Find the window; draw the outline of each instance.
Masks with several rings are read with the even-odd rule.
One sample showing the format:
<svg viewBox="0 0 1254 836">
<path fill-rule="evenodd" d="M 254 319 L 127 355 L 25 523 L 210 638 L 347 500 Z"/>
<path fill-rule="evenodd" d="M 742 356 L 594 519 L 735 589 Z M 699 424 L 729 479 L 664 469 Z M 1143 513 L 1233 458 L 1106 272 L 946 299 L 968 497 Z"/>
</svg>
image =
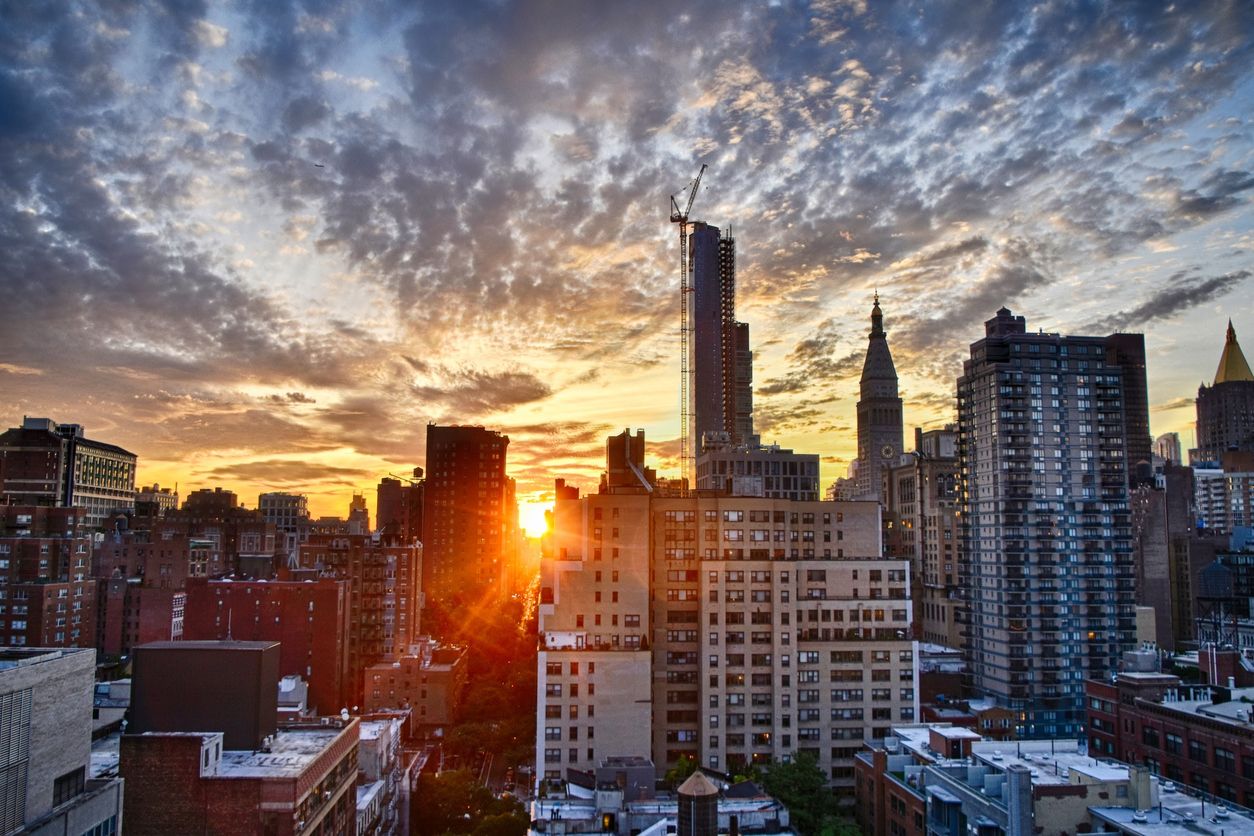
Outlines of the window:
<svg viewBox="0 0 1254 836">
<path fill-rule="evenodd" d="M 1207 763 L 1207 752 L 1205 744 L 1195 740 L 1189 740 L 1189 759 L 1203 763 Z"/>
<path fill-rule="evenodd" d="M 85 767 L 81 766 L 55 779 L 54 784 L 54 793 L 53 806 L 57 806 L 81 793 L 84 787 Z"/>
</svg>

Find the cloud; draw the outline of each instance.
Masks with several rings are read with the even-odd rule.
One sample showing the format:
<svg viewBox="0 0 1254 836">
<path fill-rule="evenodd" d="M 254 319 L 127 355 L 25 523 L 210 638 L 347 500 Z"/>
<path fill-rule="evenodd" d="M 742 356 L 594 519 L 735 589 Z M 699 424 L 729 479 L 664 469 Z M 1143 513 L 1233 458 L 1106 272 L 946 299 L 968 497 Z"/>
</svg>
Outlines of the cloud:
<svg viewBox="0 0 1254 836">
<path fill-rule="evenodd" d="M 665 424 L 671 416 L 678 347 L 677 243 L 664 204 L 705 161 L 711 165 L 694 213 L 736 231 L 739 316 L 754 326 L 761 427 L 844 446 L 849 412 L 844 395 L 861 366 L 870 293 L 880 290 L 895 359 L 916 404 L 939 411 L 981 322 L 1005 304 L 1059 329 L 1185 326 L 1254 270 L 1248 241 L 1251 137 L 1244 107 L 1254 81 L 1249 3 L 1119 5 L 825 2 L 727 7 L 703 0 L 690 5 L 494 3 L 241 4 L 223 14 L 199 0 L 177 4 L 17 5 L 7 10 L 0 49 L 0 369 L 21 405 L 118 430 L 143 455 L 188 459 L 237 450 L 257 459 L 340 447 L 387 464 L 419 461 L 427 420 L 488 420 L 516 428 L 521 478 L 547 485 L 543 456 L 595 473 L 607 422 Z"/>
<path fill-rule="evenodd" d="M 1220 297 L 1234 290 L 1254 273 L 1249 270 L 1239 270 L 1217 276 L 1207 277 L 1187 277 L 1182 272 L 1172 276 L 1165 285 L 1156 290 L 1149 298 L 1132 308 L 1114 313 L 1087 326 L 1089 330 L 1098 332 L 1129 329 L 1143 326 L 1154 321 L 1178 316 L 1191 308 Z"/>
<path fill-rule="evenodd" d="M 217 479 L 224 479 L 280 486 L 299 486 L 330 482 L 354 486 L 364 480 L 375 478 L 379 474 L 365 469 L 338 467 L 312 462 L 282 459 L 268 459 L 220 466 L 204 471 L 201 475 Z"/>
<path fill-rule="evenodd" d="M 440 405 L 459 419 L 486 415 L 548 398 L 553 392 L 551 387 L 531 372 L 513 371 L 490 372 L 478 369 L 458 369 L 444 374 L 440 385 L 412 385 L 410 392 L 421 401 Z"/>
<path fill-rule="evenodd" d="M 1156 412 L 1164 412 L 1193 407 L 1196 402 L 1194 398 L 1184 397 L 1178 397 L 1162 403 L 1156 404 L 1151 407 L 1151 411 Z"/>
</svg>

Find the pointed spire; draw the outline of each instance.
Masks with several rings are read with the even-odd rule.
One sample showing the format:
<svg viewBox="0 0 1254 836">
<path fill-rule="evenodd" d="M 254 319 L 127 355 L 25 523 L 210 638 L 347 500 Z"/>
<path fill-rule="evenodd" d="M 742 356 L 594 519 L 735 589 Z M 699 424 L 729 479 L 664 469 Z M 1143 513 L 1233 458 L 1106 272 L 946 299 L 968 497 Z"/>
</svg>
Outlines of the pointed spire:
<svg viewBox="0 0 1254 836">
<path fill-rule="evenodd" d="M 1229 319 L 1225 344 L 1213 384 L 1232 382 L 1254 382 L 1254 376 L 1238 342 L 1231 319 Z"/>
<path fill-rule="evenodd" d="M 882 321 L 882 312 L 879 303 L 878 292 L 876 291 L 874 297 L 874 302 L 871 314 L 872 329 L 870 335 L 873 337 L 881 337 L 885 336 Z"/>
</svg>

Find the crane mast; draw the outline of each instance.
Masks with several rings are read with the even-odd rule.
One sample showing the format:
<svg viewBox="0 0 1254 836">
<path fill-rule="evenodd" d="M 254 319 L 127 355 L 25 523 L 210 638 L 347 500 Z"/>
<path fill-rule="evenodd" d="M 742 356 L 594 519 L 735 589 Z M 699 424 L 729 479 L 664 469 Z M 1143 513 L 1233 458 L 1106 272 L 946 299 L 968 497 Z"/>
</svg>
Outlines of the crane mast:
<svg viewBox="0 0 1254 836">
<path fill-rule="evenodd" d="M 676 196 L 672 195 L 670 221 L 678 225 L 680 249 L 681 355 L 681 408 L 680 461 L 681 478 L 690 479 L 690 486 L 695 487 L 694 449 L 691 434 L 692 411 L 690 402 L 692 365 L 691 360 L 692 329 L 690 311 L 692 289 L 689 281 L 688 228 L 689 217 L 702 177 L 708 166 L 702 163 L 699 173 L 687 188 L 689 197 L 681 212 Z"/>
</svg>

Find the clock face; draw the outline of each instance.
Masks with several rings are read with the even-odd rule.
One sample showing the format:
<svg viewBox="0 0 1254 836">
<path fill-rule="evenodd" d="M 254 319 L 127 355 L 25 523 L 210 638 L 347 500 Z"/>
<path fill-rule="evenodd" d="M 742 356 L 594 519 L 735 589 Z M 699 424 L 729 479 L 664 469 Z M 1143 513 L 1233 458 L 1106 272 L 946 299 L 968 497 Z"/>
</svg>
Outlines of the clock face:
<svg viewBox="0 0 1254 836">
<path fill-rule="evenodd" d="M 881 450 L 881 454 L 883 458 L 887 459 L 893 457 L 893 447 L 890 445 L 884 445 Z"/>
</svg>

